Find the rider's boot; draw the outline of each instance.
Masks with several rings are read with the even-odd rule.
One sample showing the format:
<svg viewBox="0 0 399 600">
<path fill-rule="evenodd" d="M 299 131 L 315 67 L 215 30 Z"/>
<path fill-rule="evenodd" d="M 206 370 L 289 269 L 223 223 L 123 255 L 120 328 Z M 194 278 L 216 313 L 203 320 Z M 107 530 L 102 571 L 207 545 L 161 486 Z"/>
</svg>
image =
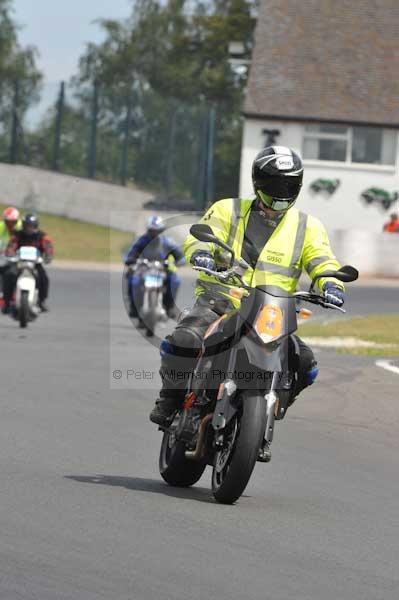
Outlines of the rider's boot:
<svg viewBox="0 0 399 600">
<path fill-rule="evenodd" d="M 166 307 L 166 311 L 169 318 L 174 320 L 178 320 L 180 313 L 179 309 L 176 306 Z"/>
<path fill-rule="evenodd" d="M 2 314 L 9 314 L 11 311 L 11 307 L 9 302 L 4 301 L 4 303 L 1 310 Z"/>
<path fill-rule="evenodd" d="M 46 302 L 46 300 L 41 300 L 39 303 L 39 307 L 42 313 L 43 312 L 49 312 L 49 308 Z"/>
<path fill-rule="evenodd" d="M 151 412 L 149 417 L 152 422 L 160 426 L 165 427 L 170 423 L 171 418 L 176 411 L 181 405 L 179 398 L 175 396 L 166 396 L 162 397 L 156 401 L 155 406 Z"/>
<path fill-rule="evenodd" d="M 264 439 L 261 446 L 259 450 L 257 461 L 260 462 L 267 463 L 271 461 L 272 456 L 269 442 L 268 442 Z"/>
</svg>

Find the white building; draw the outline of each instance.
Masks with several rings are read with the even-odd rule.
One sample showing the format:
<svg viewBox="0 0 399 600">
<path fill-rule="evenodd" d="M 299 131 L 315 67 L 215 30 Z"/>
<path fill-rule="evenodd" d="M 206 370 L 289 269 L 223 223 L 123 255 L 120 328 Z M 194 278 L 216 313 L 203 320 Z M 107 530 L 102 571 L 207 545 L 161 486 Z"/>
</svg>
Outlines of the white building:
<svg viewBox="0 0 399 600">
<path fill-rule="evenodd" d="M 300 198 L 300 209 L 321 218 L 329 230 L 348 228 L 379 232 L 391 212 L 399 210 L 399 202 L 394 200 L 399 188 L 399 0 L 343 0 L 339 2 L 326 0 L 262 0 L 260 8 L 245 107 L 245 121 L 242 154 L 240 195 L 245 196 L 252 194 L 251 167 L 254 155 L 273 138 L 275 143 L 292 147 L 303 157 L 305 168 L 304 186 Z"/>
</svg>

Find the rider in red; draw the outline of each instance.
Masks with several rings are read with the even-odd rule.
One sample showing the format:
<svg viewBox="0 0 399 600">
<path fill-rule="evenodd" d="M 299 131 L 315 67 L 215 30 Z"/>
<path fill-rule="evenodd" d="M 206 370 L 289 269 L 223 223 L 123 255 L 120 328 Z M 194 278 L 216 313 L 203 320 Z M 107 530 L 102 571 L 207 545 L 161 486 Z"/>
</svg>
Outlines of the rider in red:
<svg viewBox="0 0 399 600">
<path fill-rule="evenodd" d="M 5 252 L 5 256 L 14 256 L 19 248 L 23 246 L 33 246 L 38 248 L 45 263 L 50 263 L 54 255 L 53 244 L 49 236 L 44 232 L 39 229 L 39 221 L 36 215 L 32 214 L 26 214 L 23 219 L 21 231 L 15 231 L 9 242 Z M 46 303 L 49 287 L 49 280 L 46 272 L 42 264 L 38 264 L 36 267 L 38 292 L 39 298 L 39 306 L 43 312 L 49 311 Z M 15 265 L 7 271 L 4 277 L 4 298 L 5 304 L 3 308 L 4 313 L 9 312 L 10 304 L 15 287 L 17 276 L 17 270 Z"/>
<path fill-rule="evenodd" d="M 383 231 L 386 232 L 395 233 L 399 233 L 399 217 L 397 213 L 392 213 L 390 216 L 390 221 L 384 224 Z"/>
</svg>

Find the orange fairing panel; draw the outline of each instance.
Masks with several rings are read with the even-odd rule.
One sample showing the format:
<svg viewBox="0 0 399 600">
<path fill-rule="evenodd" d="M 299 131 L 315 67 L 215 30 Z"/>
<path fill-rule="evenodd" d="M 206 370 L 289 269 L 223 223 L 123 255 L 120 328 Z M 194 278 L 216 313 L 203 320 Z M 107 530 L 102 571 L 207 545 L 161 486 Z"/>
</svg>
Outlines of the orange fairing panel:
<svg viewBox="0 0 399 600">
<path fill-rule="evenodd" d="M 216 332 L 222 320 L 226 318 L 228 316 L 226 315 L 222 315 L 222 316 L 215 320 L 208 328 L 205 334 L 204 339 L 206 339 L 211 335 Z"/>
</svg>

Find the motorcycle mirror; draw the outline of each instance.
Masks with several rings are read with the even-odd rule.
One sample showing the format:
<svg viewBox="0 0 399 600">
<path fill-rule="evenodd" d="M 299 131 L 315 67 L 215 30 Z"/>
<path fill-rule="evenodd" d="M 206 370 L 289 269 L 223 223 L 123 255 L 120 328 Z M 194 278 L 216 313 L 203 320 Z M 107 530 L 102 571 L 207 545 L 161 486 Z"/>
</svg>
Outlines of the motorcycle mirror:
<svg viewBox="0 0 399 600">
<path fill-rule="evenodd" d="M 205 224 L 193 224 L 190 229 L 190 234 L 197 239 L 204 242 L 209 242 L 216 243 L 217 239 L 212 230 L 211 227 Z"/>
<path fill-rule="evenodd" d="M 339 280 L 343 282 L 350 282 L 354 281 L 358 279 L 359 274 L 358 270 L 351 266 L 348 265 L 341 267 L 341 269 L 334 271 L 331 270 L 325 271 L 319 275 L 315 276 L 310 287 L 310 291 L 312 291 L 314 287 L 315 282 L 319 279 L 327 277 L 330 278 L 334 278 Z"/>
<path fill-rule="evenodd" d="M 336 273 L 335 277 L 344 282 L 351 282 L 357 280 L 359 276 L 359 274 L 358 270 L 353 267 L 349 265 L 345 265 Z"/>
<path fill-rule="evenodd" d="M 200 241 L 206 242 L 213 243 L 219 246 L 228 251 L 231 255 L 230 266 L 232 266 L 235 257 L 234 252 L 231 247 L 218 238 L 213 232 L 210 226 L 203 224 L 193 224 L 190 229 L 190 234 L 194 237 Z"/>
<path fill-rule="evenodd" d="M 319 275 L 315 276 L 312 281 L 315 281 L 319 279 L 328 277 L 329 278 L 334 278 L 344 282 L 351 282 L 357 279 L 359 274 L 357 270 L 353 267 L 348 265 L 341 267 L 341 269 L 334 271 L 331 270 L 325 271 Z"/>
</svg>

